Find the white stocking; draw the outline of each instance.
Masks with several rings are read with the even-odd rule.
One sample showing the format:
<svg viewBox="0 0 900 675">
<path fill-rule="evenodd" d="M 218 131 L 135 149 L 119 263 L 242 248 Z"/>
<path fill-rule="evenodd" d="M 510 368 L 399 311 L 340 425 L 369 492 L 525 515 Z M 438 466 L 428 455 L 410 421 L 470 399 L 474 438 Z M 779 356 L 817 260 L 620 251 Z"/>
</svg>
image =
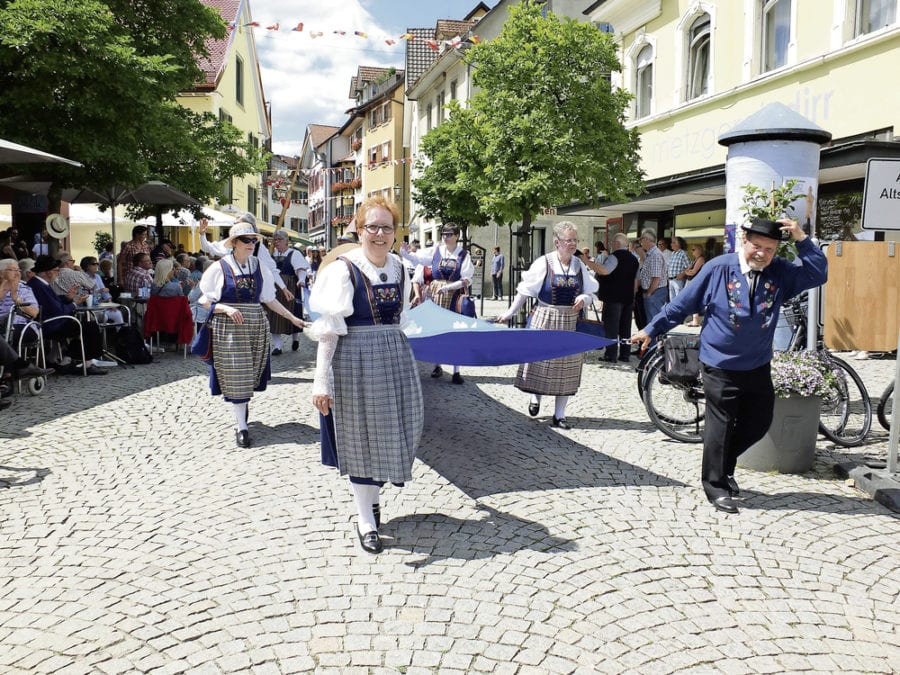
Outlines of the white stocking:
<svg viewBox="0 0 900 675">
<path fill-rule="evenodd" d="M 541 395 L 536 394 L 532 394 L 531 397 L 530 403 L 540 405 L 541 401 Z"/>
<path fill-rule="evenodd" d="M 565 416 L 565 412 L 568 401 L 570 397 L 568 396 L 556 396 L 555 401 L 555 412 L 554 416 L 558 419 L 563 419 Z"/>
<path fill-rule="evenodd" d="M 281 334 L 276 334 L 272 333 L 271 336 L 272 348 L 281 350 L 283 347 L 283 339 Z"/>
<path fill-rule="evenodd" d="M 357 526 L 360 534 L 366 534 L 372 531 L 377 531 L 372 506 L 373 505 L 371 488 L 375 487 L 377 492 L 378 486 L 370 486 L 351 482 L 351 484 L 358 513 L 358 521 Z"/>
<path fill-rule="evenodd" d="M 232 405 L 238 430 L 247 430 L 248 428 L 246 419 L 247 417 L 247 413 L 248 403 L 233 403 Z"/>
</svg>

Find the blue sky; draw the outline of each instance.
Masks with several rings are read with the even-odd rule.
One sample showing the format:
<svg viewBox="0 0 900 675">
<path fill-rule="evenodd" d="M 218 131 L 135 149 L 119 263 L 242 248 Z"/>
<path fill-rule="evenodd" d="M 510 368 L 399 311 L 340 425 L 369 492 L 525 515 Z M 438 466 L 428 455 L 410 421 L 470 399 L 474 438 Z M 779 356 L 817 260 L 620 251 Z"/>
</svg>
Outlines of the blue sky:
<svg viewBox="0 0 900 675">
<path fill-rule="evenodd" d="M 344 111 L 353 105 L 348 95 L 351 78 L 356 74 L 358 65 L 403 67 L 405 52 L 404 41 L 388 47 L 384 39 L 395 39 L 409 27 L 432 27 L 438 19 L 461 19 L 478 5 L 478 0 L 250 0 L 251 16 L 263 26 L 254 30 L 266 99 L 271 101 L 273 121 L 273 149 L 280 154 L 299 154 L 307 124 L 315 123 L 339 126 L 347 120 Z M 290 31 L 299 21 L 304 23 L 302 32 Z M 278 31 L 269 31 L 264 27 L 276 23 L 281 27 Z M 354 36 L 354 30 L 368 33 L 368 39 Z M 492 8 L 498 0 L 486 0 L 485 4 Z"/>
</svg>

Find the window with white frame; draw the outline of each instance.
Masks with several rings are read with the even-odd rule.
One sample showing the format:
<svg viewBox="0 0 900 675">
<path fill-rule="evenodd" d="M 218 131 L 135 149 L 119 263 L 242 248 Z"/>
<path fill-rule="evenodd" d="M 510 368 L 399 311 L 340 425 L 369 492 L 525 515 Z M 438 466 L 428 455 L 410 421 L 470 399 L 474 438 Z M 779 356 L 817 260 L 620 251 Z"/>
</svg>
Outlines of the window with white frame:
<svg viewBox="0 0 900 675">
<path fill-rule="evenodd" d="M 639 119 L 650 115 L 652 108 L 653 84 L 653 47 L 647 44 L 638 52 L 635 62 L 635 117 Z"/>
<path fill-rule="evenodd" d="M 762 71 L 767 72 L 781 67 L 787 64 L 789 47 L 791 35 L 791 0 L 762 0 Z"/>
<path fill-rule="evenodd" d="M 710 67 L 710 45 L 711 29 L 710 14 L 703 13 L 695 19 L 691 25 L 688 35 L 688 64 L 686 90 L 686 99 L 691 100 L 706 95 L 709 91 Z"/>
<path fill-rule="evenodd" d="M 391 144 L 389 141 L 381 144 L 381 161 L 385 162 L 391 160 L 390 154 L 390 150 Z"/>
<path fill-rule="evenodd" d="M 433 127 L 432 120 L 432 113 L 433 107 L 430 102 L 426 107 L 426 132 L 430 131 Z"/>
<path fill-rule="evenodd" d="M 853 0 L 855 4 L 855 16 L 854 36 L 858 36 L 873 32 L 897 22 L 897 0 Z"/>
<path fill-rule="evenodd" d="M 437 101 L 437 122 L 438 126 L 446 117 L 445 109 L 446 101 L 445 93 L 443 90 L 438 94 Z"/>
</svg>

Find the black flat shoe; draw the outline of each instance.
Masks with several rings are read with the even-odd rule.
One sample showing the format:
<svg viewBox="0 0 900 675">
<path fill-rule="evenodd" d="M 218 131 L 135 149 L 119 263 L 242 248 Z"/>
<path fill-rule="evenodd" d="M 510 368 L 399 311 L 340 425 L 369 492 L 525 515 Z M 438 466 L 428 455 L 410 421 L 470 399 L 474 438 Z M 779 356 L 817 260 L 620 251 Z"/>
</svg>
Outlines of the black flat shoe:
<svg viewBox="0 0 900 675">
<path fill-rule="evenodd" d="M 540 403 L 530 403 L 528 407 L 528 412 L 530 416 L 535 417 L 539 414 Z"/>
<path fill-rule="evenodd" d="M 251 442 L 248 430 L 240 430 L 235 433 L 236 443 L 237 447 L 246 448 L 251 448 Z"/>
<path fill-rule="evenodd" d="M 733 497 L 740 495 L 740 489 L 734 477 L 735 476 L 727 476 L 726 478 L 727 488 L 730 496 Z"/>
<path fill-rule="evenodd" d="M 377 531 L 370 531 L 364 535 L 359 533 L 357 528 L 358 536 L 362 549 L 368 553 L 377 554 L 383 551 L 383 545 L 381 540 Z"/>
<path fill-rule="evenodd" d="M 292 351 L 297 351 L 299 348 L 300 343 L 296 340 L 295 339 L 292 343 Z"/>
<path fill-rule="evenodd" d="M 572 428 L 570 424 L 566 420 L 565 418 L 556 418 L 555 415 L 552 419 L 552 426 L 566 430 L 568 430 Z"/>
<path fill-rule="evenodd" d="M 277 356 L 282 354 L 282 350 L 278 348 L 277 348 L 272 351 L 272 356 Z"/>
<path fill-rule="evenodd" d="M 442 376 L 442 369 L 440 366 L 436 366 L 432 372 L 431 375 L 432 378 L 438 378 Z"/>
<path fill-rule="evenodd" d="M 372 509 L 376 526 L 376 527 L 380 528 L 381 522 L 381 515 L 380 504 L 373 504 Z"/>
<path fill-rule="evenodd" d="M 730 496 L 720 496 L 711 501 L 715 509 L 728 513 L 737 514 L 739 510 L 737 505 Z"/>
<path fill-rule="evenodd" d="M 0 398 L 0 410 L 4 410 L 12 405 L 12 400 L 11 400 L 7 398 Z"/>
<path fill-rule="evenodd" d="M 461 375 L 457 372 L 452 375 L 451 382 L 455 384 L 463 384 L 464 381 Z"/>
</svg>

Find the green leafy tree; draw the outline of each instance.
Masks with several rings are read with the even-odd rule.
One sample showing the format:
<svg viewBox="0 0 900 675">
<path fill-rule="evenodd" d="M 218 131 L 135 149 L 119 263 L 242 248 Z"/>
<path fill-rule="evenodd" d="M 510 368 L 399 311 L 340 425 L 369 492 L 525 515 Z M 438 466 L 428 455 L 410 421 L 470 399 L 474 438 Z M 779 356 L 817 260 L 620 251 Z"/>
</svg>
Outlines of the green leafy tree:
<svg viewBox="0 0 900 675">
<path fill-rule="evenodd" d="M 620 199 L 641 193 L 643 185 L 639 162 L 639 135 L 623 126 L 630 95 L 611 86 L 609 73 L 621 69 L 612 38 L 589 23 L 560 18 L 549 12 L 542 17 L 542 3 L 527 0 L 510 8 L 508 19 L 497 39 L 473 46 L 466 54 L 466 61 L 474 67 L 473 82 L 478 88 L 465 115 L 460 108 L 451 108 L 450 118 L 428 134 L 441 134 L 443 125 L 457 123 L 461 132 L 446 139 L 450 147 L 425 152 L 431 162 L 422 179 L 466 186 L 478 203 L 478 211 L 505 223 L 521 221 L 520 234 L 529 233 L 533 218 L 543 207 L 579 202 L 597 204 L 603 199 Z M 431 195 L 441 194 L 434 186 Z"/>
<path fill-rule="evenodd" d="M 225 24 L 216 11 L 195 0 L 162 0 L 153 3 L 124 0 L 0 0 L 0 136 L 81 161 L 84 169 L 59 165 L 41 165 L 40 172 L 54 182 L 49 195 L 52 211 L 58 208 L 60 191 L 65 187 L 87 186 L 101 189 L 116 184 L 133 186 L 152 179 L 168 182 L 202 200 L 217 196 L 227 169 L 239 174 L 253 172 L 259 164 L 259 155 L 222 123 L 200 118 L 174 104 L 177 95 L 200 80 L 198 59 L 206 55 L 206 40 L 225 37 Z M 246 151 L 243 164 L 233 159 Z"/>
<path fill-rule="evenodd" d="M 744 192 L 741 209 L 748 223 L 755 218 L 761 218 L 775 221 L 788 217 L 792 217 L 795 210 L 794 202 L 804 197 L 803 193 L 793 191 L 799 182 L 799 179 L 788 179 L 780 186 L 772 185 L 770 189 L 763 188 L 753 184 L 741 185 Z M 781 242 L 776 254 L 792 261 L 797 257 L 796 245 L 791 240 Z"/>
</svg>

